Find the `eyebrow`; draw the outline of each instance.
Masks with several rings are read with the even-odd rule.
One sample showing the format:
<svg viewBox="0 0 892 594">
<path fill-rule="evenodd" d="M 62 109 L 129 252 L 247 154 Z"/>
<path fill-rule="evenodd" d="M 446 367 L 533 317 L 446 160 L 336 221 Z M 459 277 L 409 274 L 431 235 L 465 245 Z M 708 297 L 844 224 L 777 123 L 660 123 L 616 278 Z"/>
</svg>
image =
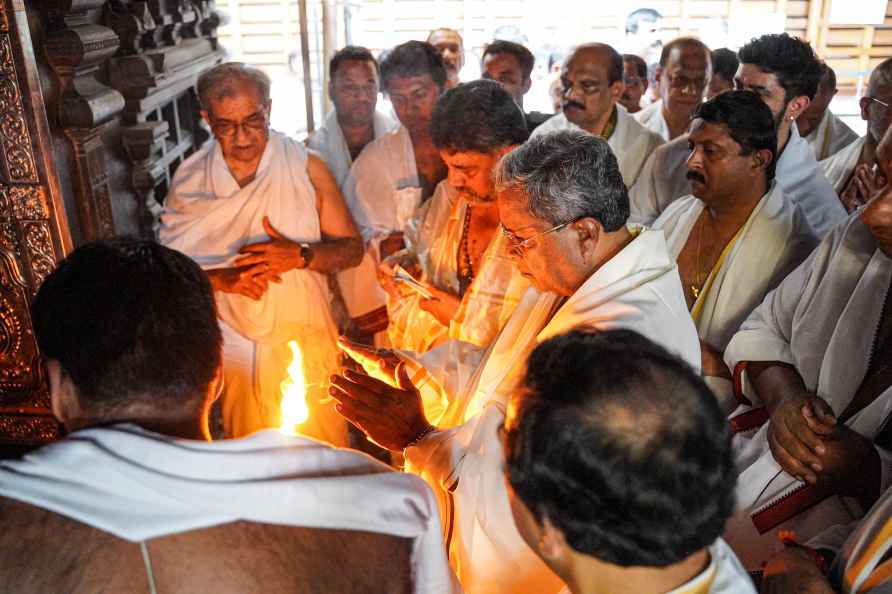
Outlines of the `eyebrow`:
<svg viewBox="0 0 892 594">
<path fill-rule="evenodd" d="M 232 119 L 212 117 L 213 120 L 218 123 L 234 123 L 237 121 Z M 242 119 L 241 121 L 247 120 L 263 114 L 263 109 L 260 109 Z"/>
</svg>

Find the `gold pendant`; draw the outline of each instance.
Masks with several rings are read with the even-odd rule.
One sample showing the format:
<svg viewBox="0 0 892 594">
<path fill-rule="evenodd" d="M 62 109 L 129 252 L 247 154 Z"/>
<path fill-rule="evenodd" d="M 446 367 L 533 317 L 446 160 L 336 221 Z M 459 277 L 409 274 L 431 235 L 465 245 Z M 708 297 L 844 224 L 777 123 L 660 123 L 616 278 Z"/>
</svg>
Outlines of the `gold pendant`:
<svg viewBox="0 0 892 594">
<path fill-rule="evenodd" d="M 699 298 L 700 289 L 695 286 L 692 285 L 690 288 L 693 296 L 695 300 Z"/>
</svg>

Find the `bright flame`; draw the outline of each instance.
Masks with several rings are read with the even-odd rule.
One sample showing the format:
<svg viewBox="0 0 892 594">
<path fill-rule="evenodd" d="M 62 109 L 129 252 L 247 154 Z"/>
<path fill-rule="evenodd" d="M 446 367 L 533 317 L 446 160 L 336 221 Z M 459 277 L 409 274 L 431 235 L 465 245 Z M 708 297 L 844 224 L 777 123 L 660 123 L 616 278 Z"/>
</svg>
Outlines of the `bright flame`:
<svg viewBox="0 0 892 594">
<path fill-rule="evenodd" d="M 302 360 L 302 354 L 297 342 L 292 340 L 288 343 L 293 355 L 292 361 L 288 367 L 288 377 L 280 384 L 282 396 L 280 406 L 281 418 L 280 431 L 287 434 L 297 434 L 296 426 L 302 424 L 309 419 L 309 411 L 306 401 L 306 388 L 304 380 Z"/>
</svg>

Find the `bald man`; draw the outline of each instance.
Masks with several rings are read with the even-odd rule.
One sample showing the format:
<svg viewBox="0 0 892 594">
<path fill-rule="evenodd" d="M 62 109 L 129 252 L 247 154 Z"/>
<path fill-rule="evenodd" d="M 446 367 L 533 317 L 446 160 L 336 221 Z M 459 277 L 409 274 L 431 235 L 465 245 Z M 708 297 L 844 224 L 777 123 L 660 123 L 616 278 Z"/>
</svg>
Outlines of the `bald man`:
<svg viewBox="0 0 892 594">
<path fill-rule="evenodd" d="M 447 81 L 445 86 L 445 90 L 453 88 L 460 82 L 459 75 L 461 70 L 464 65 L 464 56 L 463 39 L 459 32 L 453 29 L 447 28 L 439 28 L 431 31 L 426 41 L 435 47 L 442 57 L 447 73 Z"/>
<path fill-rule="evenodd" d="M 797 118 L 796 122 L 800 135 L 809 144 L 818 161 L 829 158 L 858 138 L 857 134 L 839 118 L 830 111 L 829 106 L 837 91 L 837 82 L 835 72 L 825 62 L 822 66 L 823 74 L 816 94 L 805 111 Z"/>
<path fill-rule="evenodd" d="M 605 139 L 616 157 L 625 185 L 630 188 L 635 183 L 644 163 L 655 148 L 663 142 L 659 135 L 646 129 L 617 104 L 624 89 L 622 56 L 608 44 L 592 43 L 578 46 L 568 57 L 561 70 L 562 112 L 541 125 L 534 131 L 533 137 L 557 130 L 579 129 Z"/>
<path fill-rule="evenodd" d="M 697 39 L 687 37 L 674 40 L 663 48 L 656 76 L 659 84 L 660 100 L 641 110 L 635 117 L 646 128 L 658 134 L 666 141 L 676 138 L 687 131 L 693 113 L 701 103 L 711 76 L 711 54 L 707 46 Z"/>
</svg>

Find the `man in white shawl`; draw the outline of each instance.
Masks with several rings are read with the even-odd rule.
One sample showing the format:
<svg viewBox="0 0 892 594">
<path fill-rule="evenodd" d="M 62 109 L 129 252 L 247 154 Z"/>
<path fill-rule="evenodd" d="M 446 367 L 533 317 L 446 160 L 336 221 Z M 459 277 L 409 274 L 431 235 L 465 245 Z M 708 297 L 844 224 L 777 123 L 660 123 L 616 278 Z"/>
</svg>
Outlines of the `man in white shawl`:
<svg viewBox="0 0 892 594">
<path fill-rule="evenodd" d="M 217 307 L 224 336 L 224 387 L 221 409 L 225 436 L 236 437 L 279 424 L 280 387 L 294 356 L 288 342 L 295 341 L 303 353 L 303 371 L 312 418 L 303 431 L 336 445 L 347 445 L 346 429 L 324 393 L 328 377 L 337 366 L 336 329 L 331 316 L 326 274 L 357 264 L 362 256 L 361 241 L 334 180 L 323 162 L 300 144 L 269 128 L 269 80 L 260 70 L 229 62 L 204 73 L 197 84 L 204 117 L 215 136 L 178 168 L 161 218 L 160 242 L 192 257 L 208 272 L 217 300 Z"/>
<path fill-rule="evenodd" d="M 563 131 L 533 138 L 504 157 L 496 174 L 501 225 L 512 243 L 518 267 L 533 285 L 476 368 L 451 355 L 458 345 L 447 343 L 420 358 L 401 352 L 401 358 L 341 343 L 374 377 L 350 369 L 332 381 L 332 395 L 340 401 L 339 410 L 378 443 L 392 450 L 404 450 L 408 470 L 421 474 L 440 491 L 452 562 L 467 593 L 554 594 L 562 588 L 561 582 L 525 544 L 514 526 L 505 488 L 502 452 L 496 430 L 503 424 L 508 397 L 514 392 L 530 352 L 542 341 L 577 327 L 597 331 L 619 328 L 633 329 L 659 342 L 699 370 L 699 342 L 685 303 L 676 267 L 659 231 L 627 227 L 628 199 L 616 161 L 605 140 L 580 131 Z M 419 393 L 409 378 L 419 376 L 419 364 L 430 366 L 422 370 L 451 392 L 450 405 L 442 430 L 431 426 L 422 413 Z"/>
<path fill-rule="evenodd" d="M 211 284 L 198 265 L 182 254 L 148 240 L 120 239 L 79 247 L 48 276 L 35 297 L 32 317 L 37 341 L 46 362 L 52 410 L 68 432 L 64 438 L 15 460 L 0 461 L 0 516 L 3 522 L 0 582 L 3 592 L 213 592 L 224 594 L 251 592 L 459 592 L 446 559 L 434 495 L 421 479 L 393 471 L 364 455 L 270 429 L 243 439 L 209 442 L 208 412 L 221 384 L 221 336 Z"/>
<path fill-rule="evenodd" d="M 776 139 L 773 118 L 769 109 L 755 94 L 745 91 L 728 91 L 703 104 L 695 114 L 688 140 L 694 147 L 686 165 L 694 194 L 674 201 L 652 226 L 665 232 L 670 253 L 676 258 L 687 302 L 700 336 L 704 376 L 726 414 L 736 406 L 731 383 L 731 374 L 722 359 L 725 347 L 740 325 L 765 296 L 805 259 L 817 244 L 817 240 L 798 207 L 790 203 L 773 179 Z"/>
<path fill-rule="evenodd" d="M 799 135 L 794 121 L 808 105 L 815 93 L 821 76 L 820 64 L 808 43 L 784 34 L 771 34 L 753 40 L 739 50 L 740 63 L 736 79 L 737 89 L 753 91 L 767 104 L 775 118 L 778 138 L 776 176 L 778 184 L 788 199 L 801 208 L 813 230 L 821 239 L 847 216 L 831 185 L 823 175 L 808 145 Z M 656 150 L 645 166 L 638 184 L 630 189 L 633 221 L 648 224 L 654 221 L 673 200 L 691 193 L 684 163 L 690 153 L 688 136 L 681 136 Z"/>
<path fill-rule="evenodd" d="M 647 130 L 636 121 L 618 102 L 624 88 L 622 56 L 607 44 L 591 43 L 576 47 L 563 65 L 560 77 L 562 88 L 562 111 L 535 129 L 533 137 L 559 130 L 581 130 L 605 139 L 616 157 L 624 183 L 628 188 L 634 185 L 646 160 L 662 140 L 657 134 Z"/>
<path fill-rule="evenodd" d="M 876 167 L 876 154 L 878 145 L 892 122 L 892 57 L 880 63 L 871 74 L 865 95 L 860 100 L 861 118 L 867 122 L 867 132 L 864 136 L 856 140 L 820 164 L 823 171 L 833 185 L 844 205 L 851 212 L 863 205 L 881 183 L 878 179 Z"/>
<path fill-rule="evenodd" d="M 511 400 L 503 430 L 509 498 L 517 527 L 529 546 L 568 585 L 567 594 L 607 594 L 619 592 L 755 594 L 752 581 L 720 534 L 734 507 L 735 474 L 729 426 L 709 390 L 691 367 L 634 331 L 612 330 L 601 333 L 575 331 L 552 338 L 538 346 L 529 359 L 523 384 Z"/>
<path fill-rule="evenodd" d="M 837 93 L 837 81 L 835 73 L 829 65 L 821 63 L 823 74 L 817 92 L 807 108 L 796 120 L 797 127 L 801 136 L 810 145 L 817 161 L 822 161 L 832 156 L 858 138 L 856 133 L 829 109 L 829 105 Z"/>
<path fill-rule="evenodd" d="M 635 119 L 649 130 L 656 133 L 665 141 L 671 140 L 685 133 L 688 129 L 693 113 L 702 102 L 704 93 L 711 77 L 712 58 L 709 48 L 698 39 L 689 37 L 683 37 L 674 40 L 663 47 L 660 62 L 656 72 L 661 98 L 634 115 Z"/>
<path fill-rule="evenodd" d="M 344 184 L 354 161 L 368 144 L 395 129 L 397 125 L 390 116 L 376 109 L 379 86 L 379 66 L 371 52 L 364 47 L 346 46 L 335 53 L 329 63 L 329 81 L 328 92 L 334 107 L 320 128 L 308 137 L 307 146 L 323 158 L 334 176 L 339 188 Z"/>
<path fill-rule="evenodd" d="M 892 393 L 892 187 L 886 186 L 876 193 L 868 205 L 852 214 L 754 311 L 731 340 L 724 358 L 734 373 L 743 415 L 762 408 L 768 421 L 754 433 L 739 433 L 735 445 L 739 475 L 738 509 L 727 531 L 728 540 L 747 567 L 758 567 L 776 546 L 776 529 L 792 529 L 804 542 L 832 524 L 846 523 L 859 517 L 892 482 L 892 454 L 888 452 Z"/>
<path fill-rule="evenodd" d="M 343 189 L 348 206 L 362 234 L 369 257 L 359 267 L 341 272 L 338 280 L 351 317 L 362 332 L 372 335 L 387 328 L 386 295 L 377 282 L 376 265 L 389 255 L 404 247 L 403 232 L 421 204 L 433 195 L 435 188 L 446 176 L 447 170 L 429 132 L 429 125 L 434 107 L 445 86 L 447 74 L 442 57 L 432 45 L 417 41 L 410 41 L 391 49 L 381 63 L 381 78 L 384 90 L 390 99 L 400 123 L 396 129 L 369 144 L 354 163 Z"/>
<path fill-rule="evenodd" d="M 388 292 L 388 331 L 391 347 L 423 353 L 449 339 L 456 339 L 485 349 L 495 338 L 529 286 L 512 261 L 509 245 L 499 229 L 499 216 L 492 173 L 500 158 L 528 138 L 524 114 L 509 93 L 495 81 L 478 80 L 460 85 L 444 93 L 436 106 L 430 126 L 433 139 L 449 169 L 449 178 L 440 183 L 433 197 L 421 207 L 406 233 L 408 249 L 393 260 L 404 265 L 410 263 L 419 270 L 428 295 L 422 295 L 395 282 L 395 270 L 387 260 L 382 265 L 382 281 Z"/>
</svg>

